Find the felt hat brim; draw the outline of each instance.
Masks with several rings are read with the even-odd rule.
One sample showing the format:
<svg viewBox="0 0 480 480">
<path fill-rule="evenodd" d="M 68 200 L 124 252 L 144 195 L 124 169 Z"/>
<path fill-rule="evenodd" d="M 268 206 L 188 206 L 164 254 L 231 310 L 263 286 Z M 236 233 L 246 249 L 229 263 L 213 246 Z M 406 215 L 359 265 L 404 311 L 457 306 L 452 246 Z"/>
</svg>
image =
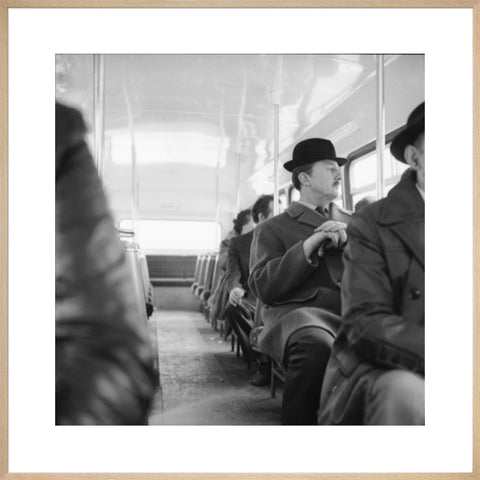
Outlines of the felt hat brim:
<svg viewBox="0 0 480 480">
<path fill-rule="evenodd" d="M 329 158 L 320 158 L 317 160 L 312 161 L 312 160 L 307 158 L 300 160 L 291 160 L 287 162 L 283 165 L 287 171 L 292 172 L 296 168 L 305 165 L 313 163 L 324 160 L 331 160 L 337 162 L 340 167 L 346 164 L 348 160 L 345 158 L 337 157 Z"/>
</svg>

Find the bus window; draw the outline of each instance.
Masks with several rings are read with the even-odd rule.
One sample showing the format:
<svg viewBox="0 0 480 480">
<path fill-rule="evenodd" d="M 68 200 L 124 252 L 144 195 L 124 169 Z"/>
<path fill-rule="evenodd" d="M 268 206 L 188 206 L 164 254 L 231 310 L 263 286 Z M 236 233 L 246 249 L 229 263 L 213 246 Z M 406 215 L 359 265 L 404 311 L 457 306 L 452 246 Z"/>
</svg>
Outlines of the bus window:
<svg viewBox="0 0 480 480">
<path fill-rule="evenodd" d="M 141 219 L 136 221 L 136 237 L 141 248 L 145 253 L 180 254 L 189 254 L 216 250 L 221 240 L 221 227 L 217 222 L 211 221 L 177 221 Z M 119 224 L 119 229 L 128 229 L 132 230 L 132 221 L 129 219 L 122 219 Z"/>
<path fill-rule="evenodd" d="M 294 201 L 298 201 L 300 198 L 300 192 L 292 185 L 290 188 L 289 192 L 290 196 L 290 203 Z"/>
<path fill-rule="evenodd" d="M 283 190 L 281 190 L 279 196 L 280 209 L 279 209 L 281 214 L 288 206 L 288 200 L 286 192 Z"/>
<path fill-rule="evenodd" d="M 352 161 L 347 171 L 349 178 L 351 204 L 352 208 L 358 201 L 367 196 L 371 196 L 376 197 L 377 193 L 376 186 L 376 180 L 377 164 L 376 151 L 373 151 Z M 385 195 L 399 180 L 402 174 L 409 166 L 395 160 L 391 154 L 388 146 L 386 146 L 384 152 L 384 191 Z"/>
</svg>

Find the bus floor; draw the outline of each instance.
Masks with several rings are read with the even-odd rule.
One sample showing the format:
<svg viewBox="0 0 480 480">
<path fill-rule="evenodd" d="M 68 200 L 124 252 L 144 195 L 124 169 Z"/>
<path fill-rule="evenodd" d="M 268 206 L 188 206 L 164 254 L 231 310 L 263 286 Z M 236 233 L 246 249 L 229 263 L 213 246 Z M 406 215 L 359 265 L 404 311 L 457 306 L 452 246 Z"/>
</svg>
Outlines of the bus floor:
<svg viewBox="0 0 480 480">
<path fill-rule="evenodd" d="M 159 357 L 160 385 L 157 391 L 149 420 L 149 425 L 280 425 L 281 395 L 281 386 L 275 398 L 271 399 L 269 387 L 255 387 L 248 382 L 255 370 L 255 364 L 249 371 L 244 360 L 231 351 L 230 342 L 222 340 L 219 333 L 213 329 L 200 313 L 183 311 L 155 311 L 150 319 L 152 330 L 156 332 Z"/>
</svg>

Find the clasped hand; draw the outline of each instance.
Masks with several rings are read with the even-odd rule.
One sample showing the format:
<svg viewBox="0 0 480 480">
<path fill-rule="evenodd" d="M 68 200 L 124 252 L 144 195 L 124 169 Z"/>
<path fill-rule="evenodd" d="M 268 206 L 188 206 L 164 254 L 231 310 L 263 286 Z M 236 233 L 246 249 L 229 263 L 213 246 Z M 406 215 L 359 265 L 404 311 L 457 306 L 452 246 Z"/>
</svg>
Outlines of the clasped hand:
<svg viewBox="0 0 480 480">
<path fill-rule="evenodd" d="M 325 246 L 330 243 L 336 248 L 344 246 L 347 241 L 347 236 L 346 231 L 347 225 L 343 222 L 328 220 L 315 229 L 314 234 L 304 241 L 304 251 L 308 259 L 314 251 L 317 250 L 319 256 L 323 256 Z"/>
<path fill-rule="evenodd" d="M 246 291 L 239 287 L 234 287 L 230 292 L 229 297 L 229 301 L 232 305 L 236 306 L 244 296 Z"/>
</svg>

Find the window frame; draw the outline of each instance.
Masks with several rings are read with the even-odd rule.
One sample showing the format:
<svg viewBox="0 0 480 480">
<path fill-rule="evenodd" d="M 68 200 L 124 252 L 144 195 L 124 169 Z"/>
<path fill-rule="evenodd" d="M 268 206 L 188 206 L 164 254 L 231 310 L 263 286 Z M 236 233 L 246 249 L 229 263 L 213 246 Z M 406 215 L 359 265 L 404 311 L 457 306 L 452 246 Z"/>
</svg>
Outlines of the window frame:
<svg viewBox="0 0 480 480">
<path fill-rule="evenodd" d="M 347 162 L 344 167 L 344 200 L 346 208 L 353 211 L 353 197 L 351 189 L 351 181 L 350 170 L 353 162 L 368 155 L 376 150 L 376 139 L 366 144 L 347 155 Z M 397 134 L 401 132 L 404 128 L 404 126 L 402 126 L 386 134 L 385 139 L 385 148 L 389 145 Z M 369 191 L 375 188 L 376 183 L 372 183 L 359 188 L 355 193 L 355 194 Z M 391 185 L 396 180 L 388 179 L 386 180 L 384 185 L 387 186 Z"/>
</svg>

